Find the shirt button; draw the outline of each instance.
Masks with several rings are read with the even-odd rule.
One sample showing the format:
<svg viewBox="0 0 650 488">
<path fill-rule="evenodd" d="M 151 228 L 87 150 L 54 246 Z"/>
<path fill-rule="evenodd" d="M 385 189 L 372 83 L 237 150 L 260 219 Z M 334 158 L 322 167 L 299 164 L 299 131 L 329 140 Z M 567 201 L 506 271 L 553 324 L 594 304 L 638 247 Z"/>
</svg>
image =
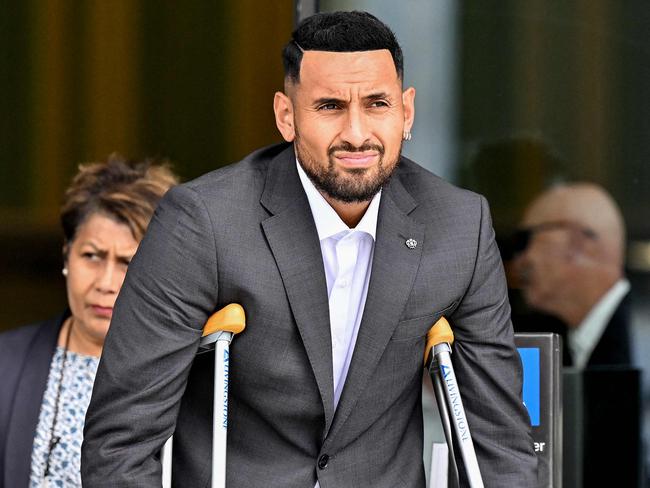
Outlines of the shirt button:
<svg viewBox="0 0 650 488">
<path fill-rule="evenodd" d="M 337 284 L 337 285 L 339 288 L 343 288 L 347 287 L 348 283 L 349 282 L 345 279 L 341 279 Z"/>
<path fill-rule="evenodd" d="M 329 460 L 329 456 L 326 454 L 324 454 L 319 458 L 318 463 L 318 468 L 322 470 L 326 468 L 328 464 Z"/>
</svg>

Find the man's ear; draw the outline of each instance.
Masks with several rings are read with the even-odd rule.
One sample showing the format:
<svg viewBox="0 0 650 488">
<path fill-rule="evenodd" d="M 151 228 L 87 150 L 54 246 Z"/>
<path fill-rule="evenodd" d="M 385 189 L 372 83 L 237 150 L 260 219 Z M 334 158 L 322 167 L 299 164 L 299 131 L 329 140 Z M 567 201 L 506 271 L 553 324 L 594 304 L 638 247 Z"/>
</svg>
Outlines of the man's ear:
<svg viewBox="0 0 650 488">
<path fill-rule="evenodd" d="M 404 131 L 410 132 L 414 124 L 415 110 L 414 102 L 415 98 L 415 88 L 410 87 L 403 91 L 402 95 L 402 99 L 404 115 Z"/>
<path fill-rule="evenodd" d="M 275 92 L 273 107 L 275 115 L 276 125 L 286 142 L 292 142 L 295 138 L 294 114 L 292 101 L 287 95 L 281 92 Z"/>
</svg>

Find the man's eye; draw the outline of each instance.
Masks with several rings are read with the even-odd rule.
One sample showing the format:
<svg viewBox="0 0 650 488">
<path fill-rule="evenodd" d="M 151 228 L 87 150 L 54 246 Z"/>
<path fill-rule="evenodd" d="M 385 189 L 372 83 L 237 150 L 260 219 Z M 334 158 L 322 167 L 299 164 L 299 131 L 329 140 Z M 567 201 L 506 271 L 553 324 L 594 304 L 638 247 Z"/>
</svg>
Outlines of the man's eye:
<svg viewBox="0 0 650 488">
<path fill-rule="evenodd" d="M 335 110 L 339 107 L 334 103 L 327 103 L 327 104 L 320 105 L 318 109 L 321 110 L 329 111 L 330 110 Z"/>
<path fill-rule="evenodd" d="M 371 103 L 371 107 L 374 108 L 381 108 L 388 107 L 389 105 L 386 101 L 382 100 L 376 100 Z"/>
</svg>

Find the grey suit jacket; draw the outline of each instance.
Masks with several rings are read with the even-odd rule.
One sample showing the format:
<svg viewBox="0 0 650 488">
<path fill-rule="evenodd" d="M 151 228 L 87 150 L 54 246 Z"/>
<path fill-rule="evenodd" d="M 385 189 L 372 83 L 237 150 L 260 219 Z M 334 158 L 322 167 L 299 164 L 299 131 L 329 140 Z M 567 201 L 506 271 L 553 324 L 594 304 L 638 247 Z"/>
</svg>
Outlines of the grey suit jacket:
<svg viewBox="0 0 650 488">
<path fill-rule="evenodd" d="M 232 488 L 279 487 L 312 488 L 318 478 L 322 488 L 363 487 L 424 487 L 420 390 L 425 332 L 442 315 L 448 316 L 457 338 L 453 358 L 487 487 L 535 487 L 536 467 L 526 412 L 521 401 L 521 366 L 514 344 L 503 272 L 484 198 L 451 186 L 404 158 L 382 195 L 369 291 L 352 361 L 338 408 L 334 410 L 328 299 L 319 241 L 310 208 L 296 171 L 293 147 L 286 144 L 263 149 L 241 161 L 171 190 L 160 204 L 128 272 L 114 312 L 87 416 L 82 458 L 84 487 L 160 486 L 160 465 L 156 454 L 175 429 L 174 468 L 175 486 L 206 487 L 210 481 L 212 358 L 195 355 L 203 323 L 211 312 L 233 301 L 242 304 L 247 314 L 247 328 L 231 345 L 227 487 Z M 418 241 L 415 250 L 404 245 L 409 237 Z M 330 461 L 321 469 L 317 464 L 324 454 Z"/>
</svg>

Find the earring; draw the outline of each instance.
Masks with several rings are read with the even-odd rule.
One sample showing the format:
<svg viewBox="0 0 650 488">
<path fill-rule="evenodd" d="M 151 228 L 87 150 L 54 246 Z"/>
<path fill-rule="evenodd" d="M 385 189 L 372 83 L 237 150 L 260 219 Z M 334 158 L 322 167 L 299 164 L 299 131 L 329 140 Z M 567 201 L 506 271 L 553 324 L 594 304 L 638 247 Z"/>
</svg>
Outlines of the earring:
<svg viewBox="0 0 650 488">
<path fill-rule="evenodd" d="M 403 135 L 403 140 L 406 141 L 410 141 L 412 137 L 412 135 L 410 131 L 406 130 L 404 130 Z"/>
<path fill-rule="evenodd" d="M 62 270 L 62 275 L 66 277 L 68 276 L 68 271 L 67 267 L 64 267 Z"/>
</svg>

